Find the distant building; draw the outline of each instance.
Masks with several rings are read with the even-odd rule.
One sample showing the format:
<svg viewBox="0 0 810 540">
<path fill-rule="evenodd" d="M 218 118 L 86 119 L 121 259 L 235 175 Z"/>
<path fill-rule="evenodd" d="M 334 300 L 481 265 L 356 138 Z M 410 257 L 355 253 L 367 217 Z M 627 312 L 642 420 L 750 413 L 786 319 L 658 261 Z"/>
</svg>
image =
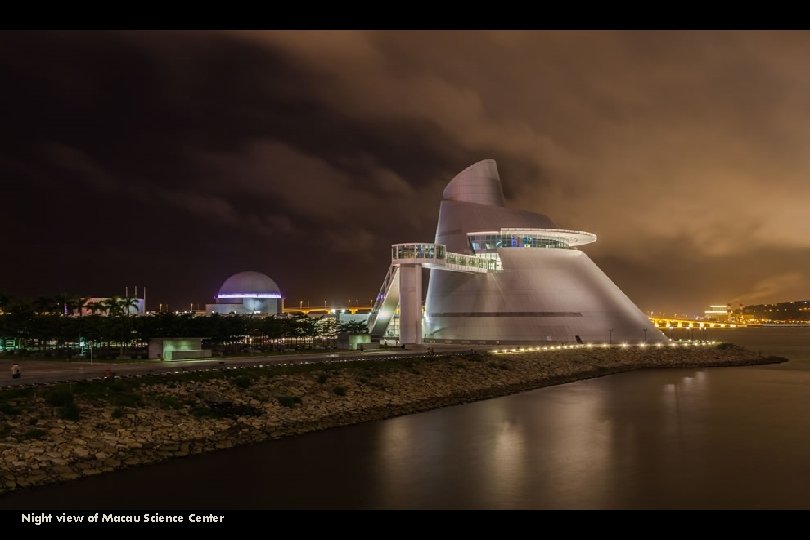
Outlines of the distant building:
<svg viewBox="0 0 810 540">
<path fill-rule="evenodd" d="M 81 312 L 81 316 L 96 314 L 104 316 L 109 315 L 109 302 L 112 297 L 90 297 L 83 305 Z M 145 315 L 145 298 L 130 298 L 132 304 L 123 310 L 125 315 Z M 124 300 L 120 298 L 118 300 Z"/>
<path fill-rule="evenodd" d="M 282 313 L 283 309 L 282 294 L 277 284 L 269 277 L 261 272 L 251 271 L 245 271 L 233 275 L 226 280 L 219 289 L 215 304 L 206 304 L 206 314 L 212 314 L 216 313 L 225 315 L 229 314 L 250 315 L 274 315 Z"/>
<path fill-rule="evenodd" d="M 704 310 L 704 317 L 707 319 L 716 321 L 723 322 L 727 321 L 729 317 L 730 307 L 729 305 L 710 305 L 708 310 Z"/>
<path fill-rule="evenodd" d="M 187 359 L 203 358 L 207 358 L 211 357 L 211 349 L 202 349 L 202 338 L 151 338 L 148 347 L 148 357 L 151 359 L 159 359 L 167 361 Z"/>
</svg>

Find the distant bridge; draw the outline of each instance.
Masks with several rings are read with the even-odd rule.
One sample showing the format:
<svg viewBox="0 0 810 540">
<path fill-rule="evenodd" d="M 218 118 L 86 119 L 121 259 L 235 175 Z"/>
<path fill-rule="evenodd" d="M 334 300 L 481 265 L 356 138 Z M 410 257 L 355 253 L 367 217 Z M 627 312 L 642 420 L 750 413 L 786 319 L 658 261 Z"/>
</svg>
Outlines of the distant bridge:
<svg viewBox="0 0 810 540">
<path fill-rule="evenodd" d="M 291 314 L 296 315 L 300 314 L 307 315 L 324 315 L 337 313 L 366 314 L 371 312 L 373 306 L 357 306 L 327 307 L 323 306 L 307 307 L 286 307 L 285 305 L 283 312 L 286 314 Z"/>
<path fill-rule="evenodd" d="M 745 327 L 745 324 L 737 323 L 726 323 L 702 320 L 701 321 L 675 317 L 662 317 L 650 316 L 649 319 L 658 329 L 675 328 L 728 328 Z"/>
</svg>

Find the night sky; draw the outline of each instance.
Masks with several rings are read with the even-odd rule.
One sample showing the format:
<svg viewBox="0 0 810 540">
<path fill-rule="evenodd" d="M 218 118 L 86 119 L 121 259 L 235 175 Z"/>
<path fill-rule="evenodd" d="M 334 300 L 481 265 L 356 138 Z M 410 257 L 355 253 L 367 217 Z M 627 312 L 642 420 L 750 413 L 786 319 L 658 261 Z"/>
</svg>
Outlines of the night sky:
<svg viewBox="0 0 810 540">
<path fill-rule="evenodd" d="M 433 240 L 442 187 L 459 171 L 482 158 L 497 160 L 509 206 L 546 213 L 562 227 L 595 232 L 600 240 L 583 250 L 643 309 L 700 313 L 708 303 L 777 301 L 810 298 L 810 179 L 810 32 L 705 32 L 254 31 L 118 32 L 0 32 L 0 240 L 0 292 L 22 297 L 68 292 L 105 296 L 146 284 L 151 308 L 164 301 L 175 307 L 211 300 L 223 279 L 240 270 L 259 270 L 274 278 L 286 295 L 288 305 L 367 301 L 376 294 L 390 261 L 390 243 Z"/>
</svg>

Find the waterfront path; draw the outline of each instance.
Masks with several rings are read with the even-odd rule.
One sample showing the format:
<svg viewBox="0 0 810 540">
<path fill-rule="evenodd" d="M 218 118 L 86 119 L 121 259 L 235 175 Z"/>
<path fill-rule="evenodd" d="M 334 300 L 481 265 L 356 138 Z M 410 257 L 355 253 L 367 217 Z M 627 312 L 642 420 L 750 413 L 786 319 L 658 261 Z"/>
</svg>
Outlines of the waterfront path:
<svg viewBox="0 0 810 540">
<path fill-rule="evenodd" d="M 423 356 L 429 353 L 425 346 L 415 346 L 407 349 L 395 348 L 370 350 L 362 352 L 354 351 L 318 351 L 310 353 L 295 353 L 266 356 L 256 356 L 226 357 L 173 361 L 149 360 L 139 360 L 108 362 L 26 359 L 15 360 L 22 368 L 22 378 L 12 380 L 10 369 L 13 359 L 0 359 L 0 369 L 4 370 L 0 383 L 0 388 L 7 387 L 96 379 L 108 377 L 124 377 L 165 373 L 198 371 L 285 364 L 302 364 L 324 362 L 339 362 L 363 360 L 380 360 L 394 357 Z M 434 345 L 435 350 L 442 353 L 468 351 L 472 348 L 481 349 L 480 346 L 465 345 L 461 346 Z"/>
</svg>

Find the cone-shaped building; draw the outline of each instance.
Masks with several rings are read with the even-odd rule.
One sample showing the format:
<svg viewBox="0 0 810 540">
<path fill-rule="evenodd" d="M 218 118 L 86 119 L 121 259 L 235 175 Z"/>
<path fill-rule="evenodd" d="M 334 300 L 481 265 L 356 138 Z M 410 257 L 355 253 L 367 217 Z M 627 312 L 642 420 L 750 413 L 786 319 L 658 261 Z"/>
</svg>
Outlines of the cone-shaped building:
<svg viewBox="0 0 810 540">
<path fill-rule="evenodd" d="M 496 260 L 494 271 L 476 272 L 450 271 L 446 268 L 428 266 L 431 270 L 422 329 L 424 341 L 451 342 L 533 343 L 544 342 L 659 342 L 668 340 L 616 285 L 577 246 L 595 241 L 595 235 L 579 231 L 561 230 L 546 216 L 526 211 L 506 209 L 496 163 L 492 160 L 484 160 L 469 167 L 452 179 L 443 192 L 434 244 L 445 247 L 448 257 L 453 253 Z"/>
</svg>

